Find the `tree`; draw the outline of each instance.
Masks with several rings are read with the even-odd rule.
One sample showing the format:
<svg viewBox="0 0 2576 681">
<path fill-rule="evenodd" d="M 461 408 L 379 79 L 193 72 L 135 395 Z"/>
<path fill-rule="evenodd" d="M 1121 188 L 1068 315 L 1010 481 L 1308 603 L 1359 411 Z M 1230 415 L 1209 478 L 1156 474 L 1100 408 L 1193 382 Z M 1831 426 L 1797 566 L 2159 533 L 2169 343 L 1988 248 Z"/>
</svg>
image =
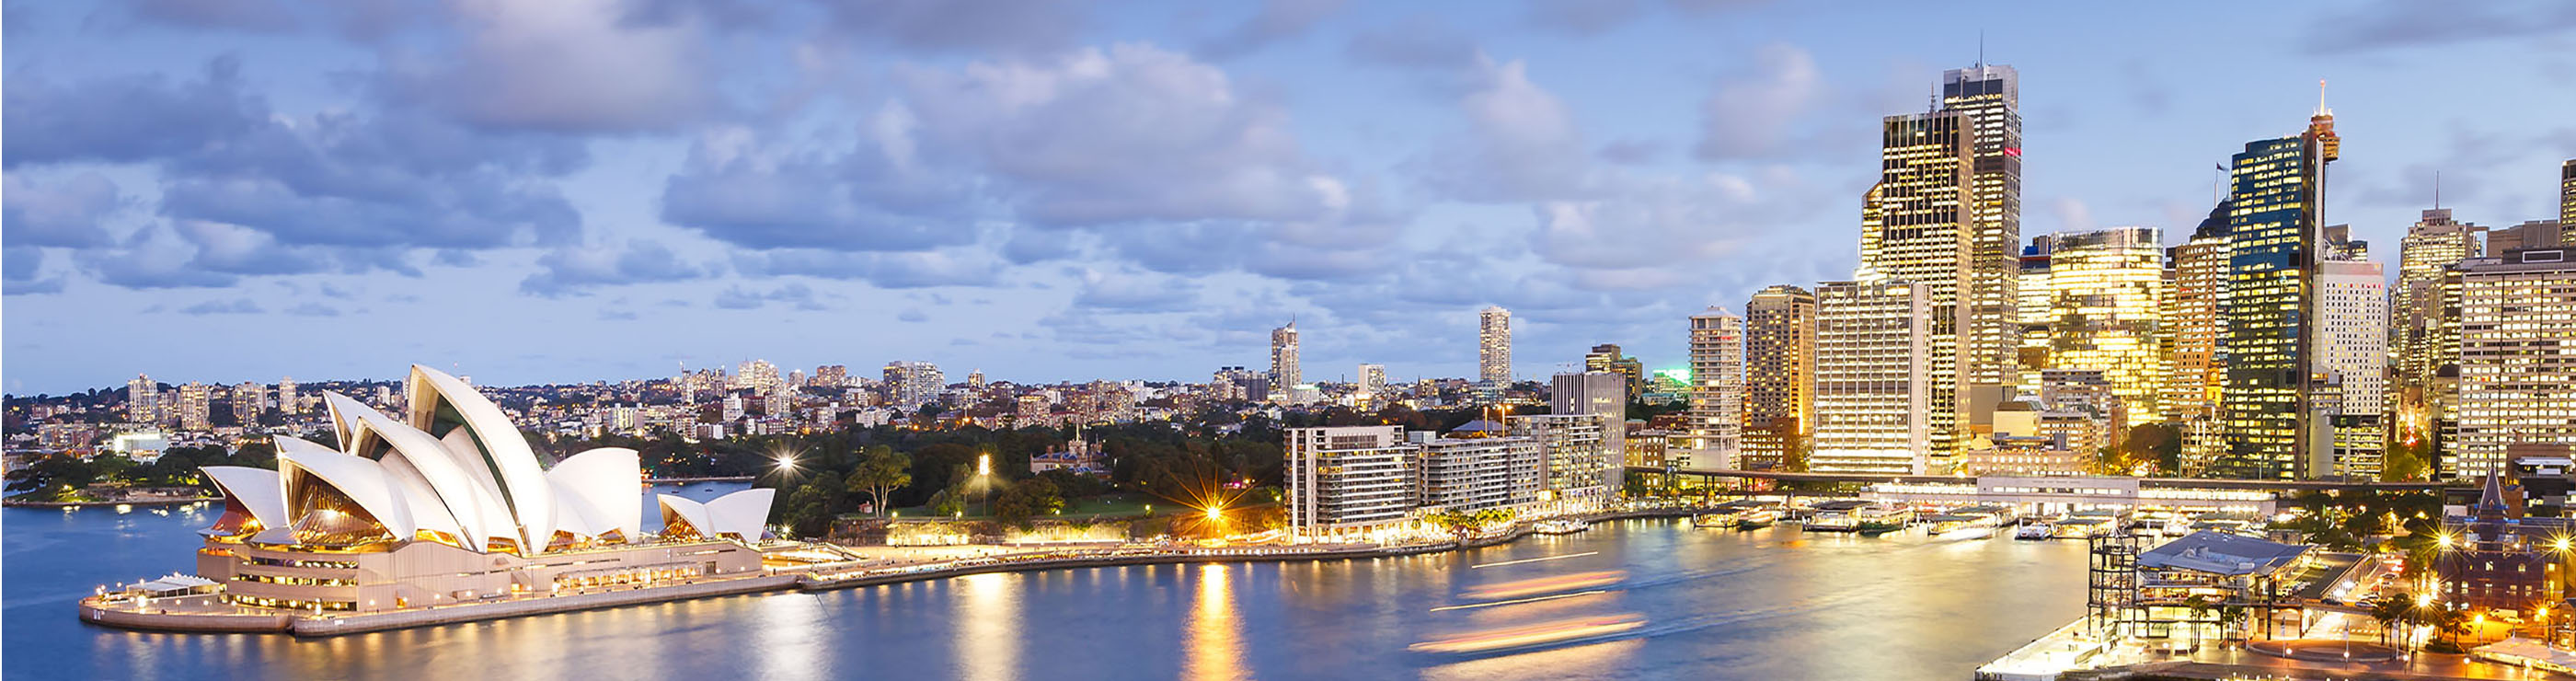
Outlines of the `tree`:
<svg viewBox="0 0 2576 681">
<path fill-rule="evenodd" d="M 1030 526 L 1030 521 L 1033 517 L 1056 513 L 1063 509 L 1064 501 L 1054 484 L 1044 478 L 1033 478 L 1015 483 L 1003 490 L 993 503 L 992 513 L 997 520 L 1025 529 Z"/>
<path fill-rule="evenodd" d="M 2380 637 L 2383 644 L 2390 643 L 2389 634 L 2397 624 L 2406 620 L 2410 611 L 2415 607 L 2412 596 L 2403 592 L 2388 595 L 2370 603 L 2368 613 L 2380 626 Z"/>
<path fill-rule="evenodd" d="M 2422 480 L 2428 471 L 2427 455 L 2432 443 L 2422 439 L 2415 439 L 2410 443 L 2406 436 L 2399 436 L 2386 443 L 2381 480 L 2394 482 Z"/>
<path fill-rule="evenodd" d="M 2204 628 L 2198 623 L 2209 620 L 2209 613 L 2217 607 L 2216 602 L 2207 595 L 2196 594 L 2187 598 L 2184 603 L 2185 607 L 2192 613 L 2194 622 L 2193 632 L 2195 649 L 2199 646 L 2201 639 L 2201 633 Z"/>
<path fill-rule="evenodd" d="M 893 490 L 910 485 L 912 481 L 910 457 L 896 452 L 885 444 L 868 447 L 858 466 L 844 480 L 849 492 L 868 494 L 877 514 L 882 518 L 892 506 L 890 495 Z"/>
</svg>

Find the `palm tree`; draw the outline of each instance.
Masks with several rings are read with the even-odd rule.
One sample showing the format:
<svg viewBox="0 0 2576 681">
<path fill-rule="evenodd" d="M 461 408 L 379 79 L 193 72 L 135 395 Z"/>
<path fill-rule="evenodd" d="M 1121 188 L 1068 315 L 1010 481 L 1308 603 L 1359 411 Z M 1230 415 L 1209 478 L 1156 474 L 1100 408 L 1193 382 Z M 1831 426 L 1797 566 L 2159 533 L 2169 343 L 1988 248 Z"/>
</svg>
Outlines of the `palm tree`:
<svg viewBox="0 0 2576 681">
<path fill-rule="evenodd" d="M 2248 613 L 2244 606 L 2230 604 L 2218 607 L 2219 622 L 2221 629 L 2232 637 L 2236 629 L 2243 621 Z"/>
<path fill-rule="evenodd" d="M 2400 592 L 2388 595 L 2371 603 L 2367 614 L 2380 624 L 2380 639 L 2383 644 L 2389 643 L 2391 630 L 2396 624 L 2405 620 L 2409 611 L 2414 607 L 2411 595 Z"/>
<path fill-rule="evenodd" d="M 2184 606 L 2193 614 L 2191 618 L 2194 650 L 2198 648 L 2201 642 L 2203 629 L 2202 622 L 2208 620 L 2208 614 L 2215 606 L 2209 597 L 2205 595 L 2195 594 L 2185 599 Z"/>
</svg>

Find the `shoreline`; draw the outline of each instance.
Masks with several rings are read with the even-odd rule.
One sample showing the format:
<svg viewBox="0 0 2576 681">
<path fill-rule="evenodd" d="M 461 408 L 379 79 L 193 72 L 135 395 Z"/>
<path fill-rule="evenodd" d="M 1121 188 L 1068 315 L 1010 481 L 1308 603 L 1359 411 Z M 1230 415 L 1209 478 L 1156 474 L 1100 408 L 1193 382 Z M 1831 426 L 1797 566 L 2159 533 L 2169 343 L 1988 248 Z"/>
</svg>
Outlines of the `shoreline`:
<svg viewBox="0 0 2576 681">
<path fill-rule="evenodd" d="M 120 629 L 180 633 L 284 633 L 299 637 L 323 637 L 718 597 L 788 591 L 815 592 L 936 580 L 977 574 L 1191 563 L 1291 562 L 1387 558 L 1467 550 L 1507 544 L 1535 534 L 1534 523 L 1523 523 L 1500 535 L 1464 541 L 1281 552 L 1257 552 L 1247 548 L 1209 549 L 1135 549 L 1143 553 L 1081 556 L 1013 562 L 997 562 L 919 570 L 827 577 L 828 568 L 803 568 L 721 580 L 365 614 L 320 616 L 291 612 L 244 614 L 199 614 L 149 613 L 101 607 L 99 596 L 79 600 L 80 619 L 87 624 Z M 1688 507 L 1606 512 L 1581 517 L 1587 525 L 1618 520 L 1691 517 L 1700 510 Z"/>
<path fill-rule="evenodd" d="M 0 507 L 76 509 L 93 508 L 112 508 L 118 506 L 147 507 L 174 506 L 187 505 L 204 502 L 223 502 L 223 497 L 209 497 L 123 501 L 72 501 L 68 502 L 48 501 L 31 501 L 14 499 L 0 500 Z"/>
</svg>

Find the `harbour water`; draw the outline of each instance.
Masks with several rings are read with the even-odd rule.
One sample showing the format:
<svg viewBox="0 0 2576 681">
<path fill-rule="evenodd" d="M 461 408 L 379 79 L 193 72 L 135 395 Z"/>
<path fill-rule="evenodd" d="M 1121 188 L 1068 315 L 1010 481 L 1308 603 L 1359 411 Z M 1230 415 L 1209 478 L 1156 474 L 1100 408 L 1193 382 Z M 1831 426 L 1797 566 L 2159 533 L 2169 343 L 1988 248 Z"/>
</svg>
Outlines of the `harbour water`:
<svg viewBox="0 0 2576 681">
<path fill-rule="evenodd" d="M 1577 678 L 1964 679 L 1979 665 L 2080 615 L 2085 555 L 2080 542 L 1940 541 L 1916 533 L 1875 537 L 1805 534 L 1790 526 L 1744 532 L 1693 528 L 1687 520 L 1631 520 L 1469 552 L 1362 561 L 1146 566 L 985 575 L 872 588 L 720 598 L 332 638 L 146 633 L 91 627 L 74 619 L 73 602 L 97 585 L 188 570 L 197 535 L 215 511 L 10 510 L 0 520 L 6 678 L 545 678 L 705 680 L 714 678 L 1205 679 L 1392 678 L 1459 679 Z M 1585 642 L 1481 653 L 1427 653 L 1408 649 L 1417 642 L 1571 619 L 1632 616 L 1644 625 Z M 1608 572 L 1622 579 L 1581 596 L 1479 608 L 1468 593 L 1532 579 Z M 708 498 L 739 486 L 699 484 L 683 494 Z"/>
</svg>

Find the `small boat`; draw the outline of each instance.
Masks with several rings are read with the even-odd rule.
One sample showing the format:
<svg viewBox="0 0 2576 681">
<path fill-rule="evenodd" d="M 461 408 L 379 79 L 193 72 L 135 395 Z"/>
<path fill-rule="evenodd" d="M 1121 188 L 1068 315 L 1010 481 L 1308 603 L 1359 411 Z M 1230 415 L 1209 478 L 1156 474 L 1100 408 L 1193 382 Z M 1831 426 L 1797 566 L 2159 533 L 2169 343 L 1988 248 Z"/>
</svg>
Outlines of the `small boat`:
<svg viewBox="0 0 2576 681">
<path fill-rule="evenodd" d="M 1565 519 L 1554 519 L 1539 522 L 1533 525 L 1533 531 L 1543 534 L 1558 535 L 1572 534 L 1589 530 L 1589 524 L 1579 520 Z"/>
<path fill-rule="evenodd" d="M 1741 515 L 1736 526 L 1740 530 L 1747 530 L 1767 528 L 1778 522 L 1782 518 L 1782 513 L 1775 509 L 1764 508 L 1747 512 Z"/>
<path fill-rule="evenodd" d="M 2109 534 L 2118 526 L 2111 521 L 2092 517 L 2078 517 L 2061 521 L 2055 524 L 2050 534 L 2051 538 L 2084 539 Z"/>
<path fill-rule="evenodd" d="M 2013 537 L 2017 540 L 2045 540 L 2051 538 L 2053 531 L 2052 523 L 2046 520 L 2038 519 L 2027 519 L 2016 527 Z"/>
<path fill-rule="evenodd" d="M 1870 535 L 1881 534 L 1905 528 L 1914 520 L 1913 508 L 1862 501 L 1832 501 L 1816 505 L 1816 515 L 1804 526 L 1806 530 L 1829 532 L 1852 532 Z"/>
<path fill-rule="evenodd" d="M 1980 515 L 1942 514 L 1923 518 L 1929 533 L 1938 539 L 1951 541 L 1993 537 L 1998 522 L 1990 516 Z"/>
</svg>

